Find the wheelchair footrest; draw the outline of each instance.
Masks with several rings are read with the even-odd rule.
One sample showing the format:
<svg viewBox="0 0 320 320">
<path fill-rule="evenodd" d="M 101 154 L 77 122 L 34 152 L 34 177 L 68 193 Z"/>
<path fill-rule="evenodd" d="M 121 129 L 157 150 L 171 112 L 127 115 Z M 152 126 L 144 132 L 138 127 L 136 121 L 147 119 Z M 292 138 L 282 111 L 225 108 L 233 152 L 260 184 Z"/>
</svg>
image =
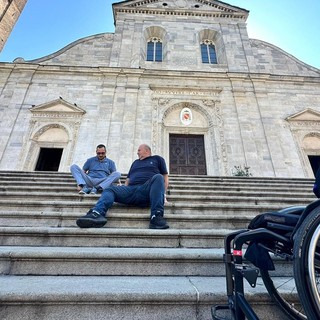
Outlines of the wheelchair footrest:
<svg viewBox="0 0 320 320">
<path fill-rule="evenodd" d="M 225 304 L 227 305 L 216 305 L 211 308 L 211 311 L 213 320 L 232 320 L 234 319 L 232 315 L 232 313 L 229 307 L 229 305 Z"/>
</svg>

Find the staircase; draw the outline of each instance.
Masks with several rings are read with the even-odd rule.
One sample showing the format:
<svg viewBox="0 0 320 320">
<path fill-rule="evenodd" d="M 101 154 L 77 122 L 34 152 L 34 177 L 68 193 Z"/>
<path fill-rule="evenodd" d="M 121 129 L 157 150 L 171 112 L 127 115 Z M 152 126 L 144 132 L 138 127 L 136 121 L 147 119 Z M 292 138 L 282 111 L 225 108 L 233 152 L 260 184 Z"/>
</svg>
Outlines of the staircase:
<svg viewBox="0 0 320 320">
<path fill-rule="evenodd" d="M 259 213 L 295 205 L 306 205 L 315 200 L 312 190 L 313 179 L 293 179 L 242 177 L 170 176 L 170 192 L 164 213 L 171 229 L 163 230 L 148 230 L 149 210 L 116 204 L 109 210 L 107 227 L 99 229 L 79 229 L 74 221 L 86 212 L 97 200 L 99 195 L 78 196 L 74 180 L 69 173 L 45 172 L 14 172 L 0 171 L 0 320 L 77 319 L 183 320 L 211 320 L 211 305 L 226 303 L 224 268 L 222 260 L 224 235 L 229 232 L 246 226 L 251 219 Z M 284 319 L 283 315 L 273 305 L 259 279 L 256 289 L 247 288 L 249 299 L 262 319 Z M 284 267 L 281 276 L 286 276 Z"/>
</svg>

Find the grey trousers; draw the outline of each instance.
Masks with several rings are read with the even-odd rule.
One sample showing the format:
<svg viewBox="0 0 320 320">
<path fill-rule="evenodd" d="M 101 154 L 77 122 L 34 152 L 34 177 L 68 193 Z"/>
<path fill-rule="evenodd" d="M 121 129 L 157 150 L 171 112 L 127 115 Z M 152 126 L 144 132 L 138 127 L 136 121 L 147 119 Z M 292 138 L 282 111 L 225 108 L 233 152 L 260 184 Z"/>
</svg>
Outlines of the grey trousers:
<svg viewBox="0 0 320 320">
<path fill-rule="evenodd" d="M 118 181 L 120 179 L 121 173 L 120 173 L 116 171 L 107 176 L 103 178 L 92 178 L 85 173 L 79 166 L 74 164 L 70 168 L 71 173 L 77 183 L 77 185 L 84 185 L 88 187 L 102 188 L 103 190 L 108 187 L 113 183 Z"/>
</svg>

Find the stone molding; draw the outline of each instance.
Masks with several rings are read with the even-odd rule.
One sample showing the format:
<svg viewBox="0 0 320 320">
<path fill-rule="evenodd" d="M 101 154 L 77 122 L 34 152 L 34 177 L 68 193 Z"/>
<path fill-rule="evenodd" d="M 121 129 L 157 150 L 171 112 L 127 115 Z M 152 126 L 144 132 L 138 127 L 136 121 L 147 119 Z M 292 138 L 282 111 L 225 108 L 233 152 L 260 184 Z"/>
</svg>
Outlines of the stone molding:
<svg viewBox="0 0 320 320">
<path fill-rule="evenodd" d="M 178 0 L 174 1 L 175 7 L 169 7 L 162 4 L 162 7 L 148 7 L 148 5 L 160 2 L 157 0 L 145 0 L 141 1 L 133 1 L 126 4 L 121 3 L 113 5 L 113 8 L 115 20 L 117 20 L 117 13 L 132 14 L 136 14 L 159 15 L 196 17 L 207 18 L 227 18 L 229 19 L 246 21 L 248 17 L 248 11 L 229 5 L 225 4 L 203 0 L 197 0 L 198 3 L 191 7 L 187 7 L 188 2 L 183 0 Z M 205 10 L 202 10 L 201 6 L 205 6 Z"/>
<path fill-rule="evenodd" d="M 154 97 L 152 101 L 156 102 L 153 107 L 152 126 L 152 150 L 156 153 L 165 155 L 166 158 L 169 158 L 168 150 L 169 150 L 169 133 L 194 134 L 203 134 L 207 145 L 206 156 L 206 160 L 207 168 L 210 169 L 214 168 L 215 172 L 219 171 L 221 175 L 228 175 L 228 168 L 227 153 L 224 132 L 224 124 L 220 106 L 214 101 L 201 100 L 190 102 L 180 99 L 165 99 Z M 185 126 L 181 123 L 178 125 L 167 127 L 165 125 L 165 119 L 173 112 L 178 109 L 182 109 L 184 108 L 188 108 L 193 112 L 197 111 L 199 113 L 203 115 L 203 117 L 207 122 L 201 127 Z M 213 174 L 213 172 L 208 172 L 208 174 Z"/>
<path fill-rule="evenodd" d="M 289 123 L 289 128 L 291 132 L 299 153 L 299 157 L 301 161 L 304 165 L 303 166 L 306 176 L 313 177 L 314 175 L 310 166 L 309 162 L 308 155 L 315 155 L 320 156 L 320 150 L 319 148 L 320 144 L 320 112 L 317 111 L 310 108 L 307 108 L 299 112 L 290 116 L 285 119 Z M 305 142 L 307 138 L 312 138 L 312 139 L 306 146 Z"/>
<path fill-rule="evenodd" d="M 75 146 L 82 117 L 86 112 L 75 104 L 70 103 L 61 98 L 30 108 L 29 110 L 32 114 L 28 131 L 26 135 L 24 146 L 22 152 L 22 170 L 33 171 L 41 148 L 63 148 L 63 153 L 61 158 L 59 171 L 69 171 L 68 167 L 71 162 L 73 153 Z M 58 133 L 54 131 L 49 132 L 58 136 L 50 136 L 49 141 L 42 137 L 44 134 L 53 129 L 61 129 Z"/>
</svg>

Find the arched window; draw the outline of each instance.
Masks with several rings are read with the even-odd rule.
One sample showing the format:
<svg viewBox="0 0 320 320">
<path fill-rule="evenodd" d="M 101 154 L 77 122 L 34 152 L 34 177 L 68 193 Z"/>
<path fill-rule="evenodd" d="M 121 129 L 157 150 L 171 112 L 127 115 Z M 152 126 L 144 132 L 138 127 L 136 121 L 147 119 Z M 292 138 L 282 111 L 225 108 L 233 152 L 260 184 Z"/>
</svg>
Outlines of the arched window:
<svg viewBox="0 0 320 320">
<path fill-rule="evenodd" d="M 163 57 L 162 50 L 162 41 L 161 39 L 156 37 L 153 37 L 149 39 L 147 43 L 147 61 L 151 61 L 160 62 L 162 61 L 162 55 Z"/>
<path fill-rule="evenodd" d="M 202 63 L 215 64 L 217 64 L 216 50 L 213 41 L 206 39 L 208 40 L 203 40 L 200 45 L 201 47 L 201 51 Z"/>
</svg>

